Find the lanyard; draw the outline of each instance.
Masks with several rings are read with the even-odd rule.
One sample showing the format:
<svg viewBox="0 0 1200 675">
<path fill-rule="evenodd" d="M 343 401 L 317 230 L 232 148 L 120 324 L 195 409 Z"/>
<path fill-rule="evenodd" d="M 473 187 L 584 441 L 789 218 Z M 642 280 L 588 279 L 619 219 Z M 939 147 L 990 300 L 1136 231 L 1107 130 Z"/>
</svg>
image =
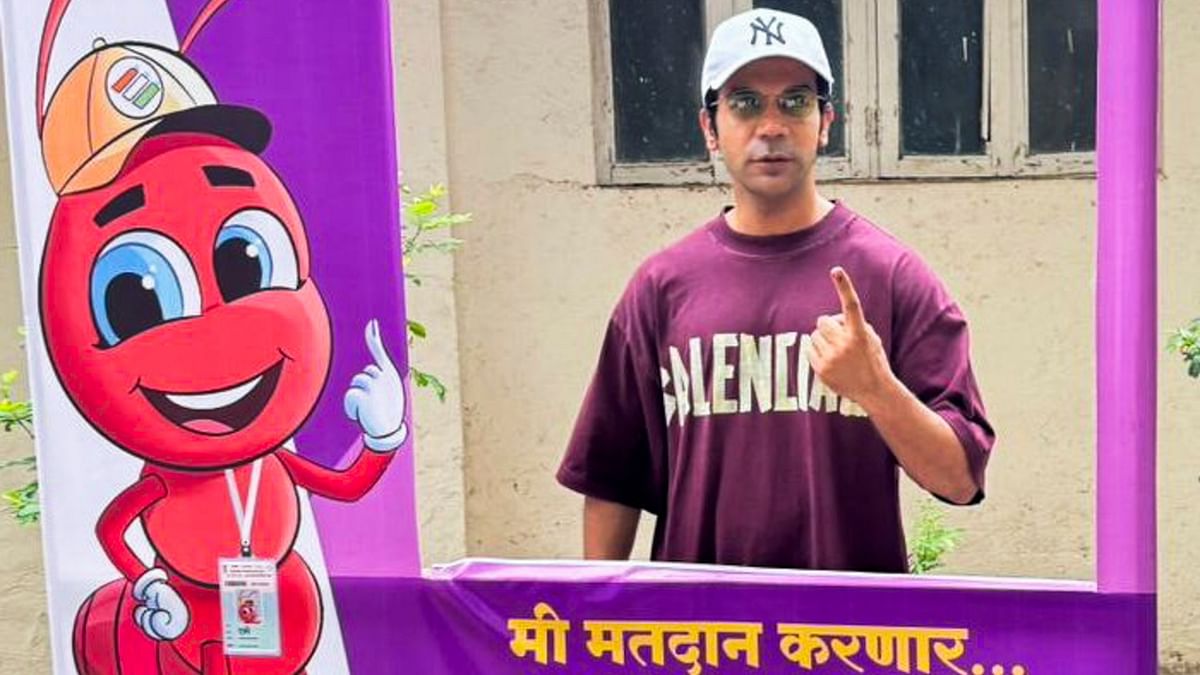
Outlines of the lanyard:
<svg viewBox="0 0 1200 675">
<path fill-rule="evenodd" d="M 251 479 L 246 504 L 244 509 L 239 495 L 233 469 L 226 469 L 224 472 L 234 514 L 238 522 L 239 533 L 241 542 L 241 553 L 243 557 L 251 557 L 250 540 L 257 500 L 261 475 L 261 468 L 262 458 L 254 461 L 251 472 Z"/>
</svg>

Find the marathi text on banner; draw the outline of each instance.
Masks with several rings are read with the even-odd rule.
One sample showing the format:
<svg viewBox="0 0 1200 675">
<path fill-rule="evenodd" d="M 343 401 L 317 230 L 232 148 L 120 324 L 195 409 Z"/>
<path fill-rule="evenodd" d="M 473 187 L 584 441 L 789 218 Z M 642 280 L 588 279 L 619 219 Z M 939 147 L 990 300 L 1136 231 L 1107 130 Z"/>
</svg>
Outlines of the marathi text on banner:
<svg viewBox="0 0 1200 675">
<path fill-rule="evenodd" d="M 980 663 L 968 667 L 959 662 L 966 656 L 970 630 L 961 628 L 776 623 L 775 628 L 780 656 L 799 670 L 813 672 L 845 666 L 858 673 L 883 672 L 929 675 L 946 671 L 963 675 L 977 675 L 986 671 Z M 726 621 L 583 620 L 587 657 L 620 666 L 637 664 L 641 668 L 683 666 L 688 675 L 700 675 L 706 666 L 715 669 L 732 662 L 758 670 L 763 660 L 760 652 L 764 626 L 762 622 Z M 550 605 L 542 601 L 534 607 L 534 619 L 508 619 L 510 652 L 519 658 L 531 658 L 540 665 L 568 663 L 567 637 L 572 622 L 560 617 Z M 1029 675 L 1024 665 L 1014 665 L 1003 671 L 1008 675 Z M 996 665 L 985 672 L 997 672 Z"/>
</svg>

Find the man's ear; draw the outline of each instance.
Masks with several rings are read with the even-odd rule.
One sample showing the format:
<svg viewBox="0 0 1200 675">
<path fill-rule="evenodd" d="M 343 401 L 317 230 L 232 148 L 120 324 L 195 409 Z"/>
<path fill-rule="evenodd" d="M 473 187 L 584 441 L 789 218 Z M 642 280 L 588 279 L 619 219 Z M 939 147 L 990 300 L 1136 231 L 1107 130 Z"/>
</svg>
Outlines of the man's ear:
<svg viewBox="0 0 1200 675">
<path fill-rule="evenodd" d="M 719 148 L 716 129 L 715 129 L 712 118 L 708 109 L 702 107 L 698 114 L 700 127 L 705 139 L 706 146 L 710 153 L 714 154 L 718 152 Z"/>
<path fill-rule="evenodd" d="M 825 103 L 822 110 L 821 129 L 819 139 L 819 148 L 823 149 L 829 144 L 829 132 L 832 125 L 836 119 L 836 113 L 832 103 Z"/>
</svg>

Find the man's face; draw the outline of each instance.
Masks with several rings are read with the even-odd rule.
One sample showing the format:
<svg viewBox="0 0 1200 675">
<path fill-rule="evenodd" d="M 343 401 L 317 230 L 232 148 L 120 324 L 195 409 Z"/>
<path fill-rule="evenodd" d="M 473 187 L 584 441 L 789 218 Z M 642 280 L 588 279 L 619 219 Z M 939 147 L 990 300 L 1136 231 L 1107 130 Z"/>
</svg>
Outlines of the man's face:
<svg viewBox="0 0 1200 675">
<path fill-rule="evenodd" d="M 738 70 L 719 90 L 715 130 L 706 111 L 701 111 L 701 123 L 710 153 L 719 150 L 734 185 L 764 199 L 777 200 L 799 192 L 806 183 L 813 180 L 812 172 L 819 149 L 828 143 L 828 128 L 833 121 L 833 111 L 817 102 L 798 116 L 783 112 L 778 105 L 779 97 L 807 90 L 812 97 L 816 95 L 818 78 L 812 69 L 792 59 L 775 57 L 755 61 Z M 756 94 L 760 106 L 754 115 L 744 105 L 738 113 L 738 101 L 753 100 Z"/>
</svg>

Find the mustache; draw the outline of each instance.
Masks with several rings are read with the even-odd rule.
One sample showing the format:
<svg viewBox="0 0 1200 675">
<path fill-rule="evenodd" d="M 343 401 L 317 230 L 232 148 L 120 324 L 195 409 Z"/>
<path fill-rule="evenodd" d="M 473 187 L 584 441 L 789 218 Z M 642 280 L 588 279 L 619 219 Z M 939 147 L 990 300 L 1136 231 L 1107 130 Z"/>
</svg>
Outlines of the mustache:
<svg viewBox="0 0 1200 675">
<path fill-rule="evenodd" d="M 775 143 L 760 143 L 752 146 L 749 150 L 748 157 L 749 161 L 775 161 L 792 160 L 796 159 L 796 153 L 788 145 Z"/>
</svg>

